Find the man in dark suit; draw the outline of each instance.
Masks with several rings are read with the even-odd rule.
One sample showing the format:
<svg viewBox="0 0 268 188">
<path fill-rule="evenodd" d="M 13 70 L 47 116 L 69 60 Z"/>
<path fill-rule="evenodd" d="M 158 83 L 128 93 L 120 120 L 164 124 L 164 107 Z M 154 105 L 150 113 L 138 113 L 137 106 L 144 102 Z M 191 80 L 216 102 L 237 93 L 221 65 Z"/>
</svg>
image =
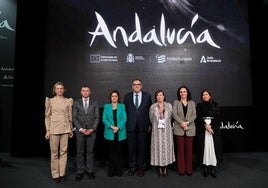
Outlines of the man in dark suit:
<svg viewBox="0 0 268 188">
<path fill-rule="evenodd" d="M 76 128 L 75 133 L 76 131 L 76 145 L 77 149 L 76 156 L 77 172 L 76 176 L 75 181 L 80 181 L 83 177 L 83 173 L 87 173 L 90 179 L 95 179 L 93 164 L 94 160 L 94 152 L 93 152 L 96 136 L 96 132 L 100 117 L 99 116 L 99 110 L 98 103 L 94 100 L 90 98 L 91 92 L 90 88 L 87 86 L 82 86 L 80 91 L 81 95 L 81 98 L 74 101 L 73 108 L 73 122 Z"/>
<path fill-rule="evenodd" d="M 128 141 L 129 161 L 129 166 L 130 168 L 128 172 L 128 176 L 134 176 L 136 169 L 138 172 L 138 176 L 142 177 L 145 173 L 146 164 L 147 160 L 147 154 L 148 146 L 147 148 L 148 140 L 148 132 L 150 128 L 149 109 L 152 103 L 151 96 L 149 93 L 142 91 L 142 81 L 139 79 L 134 79 L 132 82 L 132 92 L 127 93 L 124 98 L 124 103 L 126 107 L 127 117 L 127 137 Z"/>
</svg>

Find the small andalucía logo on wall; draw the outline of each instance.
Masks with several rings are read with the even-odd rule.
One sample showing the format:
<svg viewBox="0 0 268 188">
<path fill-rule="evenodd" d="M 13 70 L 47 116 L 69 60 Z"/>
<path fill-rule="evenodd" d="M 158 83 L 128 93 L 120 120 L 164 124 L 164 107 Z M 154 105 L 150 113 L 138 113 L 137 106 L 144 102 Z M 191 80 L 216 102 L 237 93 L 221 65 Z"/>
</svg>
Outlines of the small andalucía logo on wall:
<svg viewBox="0 0 268 188">
<path fill-rule="evenodd" d="M 237 121 L 234 123 L 229 122 L 231 121 L 227 121 L 227 124 L 224 124 L 222 121 L 221 124 L 220 129 L 244 129 L 241 124 L 241 123 L 238 122 L 240 121 Z"/>
</svg>

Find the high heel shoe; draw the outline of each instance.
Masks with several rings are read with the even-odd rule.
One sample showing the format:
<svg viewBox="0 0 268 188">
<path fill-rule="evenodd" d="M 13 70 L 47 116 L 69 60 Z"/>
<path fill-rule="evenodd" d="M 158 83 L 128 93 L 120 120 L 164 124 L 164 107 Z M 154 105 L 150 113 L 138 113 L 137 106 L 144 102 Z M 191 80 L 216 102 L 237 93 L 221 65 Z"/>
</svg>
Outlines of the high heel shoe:
<svg viewBox="0 0 268 188">
<path fill-rule="evenodd" d="M 163 177 L 163 172 L 162 167 L 159 167 L 159 177 Z"/>
<path fill-rule="evenodd" d="M 163 177 L 167 177 L 168 175 L 167 168 L 165 167 L 163 167 Z"/>
<path fill-rule="evenodd" d="M 211 168 L 210 175 L 214 178 L 216 178 L 216 173 L 215 166 L 211 166 Z"/>
</svg>

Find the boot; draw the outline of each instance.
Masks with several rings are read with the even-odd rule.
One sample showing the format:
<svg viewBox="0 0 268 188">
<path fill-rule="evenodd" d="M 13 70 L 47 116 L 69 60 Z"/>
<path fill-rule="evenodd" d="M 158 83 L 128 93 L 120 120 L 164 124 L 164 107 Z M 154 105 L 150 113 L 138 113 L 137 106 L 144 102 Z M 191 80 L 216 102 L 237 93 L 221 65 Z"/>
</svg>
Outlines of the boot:
<svg viewBox="0 0 268 188">
<path fill-rule="evenodd" d="M 216 178 L 216 173 L 215 166 L 211 166 L 211 171 L 210 175 L 214 178 Z"/>
<path fill-rule="evenodd" d="M 208 166 L 206 165 L 204 165 L 203 174 L 204 177 L 208 177 Z"/>
</svg>

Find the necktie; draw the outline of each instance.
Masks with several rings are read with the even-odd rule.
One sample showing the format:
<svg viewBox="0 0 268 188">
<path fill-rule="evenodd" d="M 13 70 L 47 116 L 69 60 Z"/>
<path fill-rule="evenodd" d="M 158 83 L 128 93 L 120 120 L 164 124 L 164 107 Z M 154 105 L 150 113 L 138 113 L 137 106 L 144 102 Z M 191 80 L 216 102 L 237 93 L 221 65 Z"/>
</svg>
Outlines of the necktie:
<svg viewBox="0 0 268 188">
<path fill-rule="evenodd" d="M 84 109 L 87 114 L 88 105 L 88 102 L 87 101 L 89 100 L 85 99 L 84 100 Z"/>
<path fill-rule="evenodd" d="M 135 106 L 137 110 L 139 105 L 138 98 L 138 94 L 136 94 L 135 97 Z"/>
</svg>

